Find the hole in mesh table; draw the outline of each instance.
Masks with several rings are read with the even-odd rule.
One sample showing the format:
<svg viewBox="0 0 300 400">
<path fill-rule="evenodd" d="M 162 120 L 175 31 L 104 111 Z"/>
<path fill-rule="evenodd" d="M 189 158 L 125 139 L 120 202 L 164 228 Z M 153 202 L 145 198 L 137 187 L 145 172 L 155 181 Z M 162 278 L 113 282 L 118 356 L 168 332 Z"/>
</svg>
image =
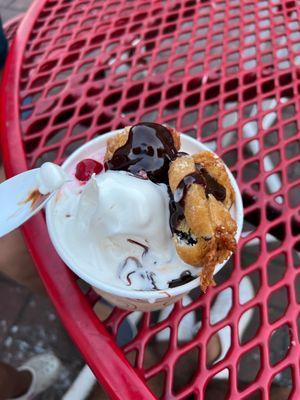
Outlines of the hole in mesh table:
<svg viewBox="0 0 300 400">
<path fill-rule="evenodd" d="M 234 166 L 237 163 L 238 153 L 236 149 L 233 149 L 227 152 L 222 155 L 222 158 L 225 164 L 230 168 Z"/>
<path fill-rule="evenodd" d="M 294 104 L 290 104 L 281 108 L 281 114 L 283 119 L 287 119 L 291 117 L 296 115 L 296 111 L 295 106 Z"/>
<path fill-rule="evenodd" d="M 62 106 L 67 106 L 75 103 L 79 100 L 79 96 L 74 94 L 68 94 L 64 99 L 62 104 L 64 105 Z"/>
<path fill-rule="evenodd" d="M 272 292 L 268 298 L 268 319 L 270 323 L 273 323 L 282 317 L 285 313 L 288 306 L 288 300 L 289 302 L 288 294 L 288 290 L 286 286 L 284 286 Z"/>
<path fill-rule="evenodd" d="M 151 327 L 155 326 L 158 322 L 161 322 L 167 319 L 171 314 L 174 308 L 174 305 L 171 305 L 166 307 L 161 311 L 157 311 L 151 312 L 150 316 L 150 320 L 149 325 Z M 168 335 L 168 331 L 164 332 L 165 331 L 161 331 L 158 333 L 158 339 L 161 334 L 164 337 L 164 336 Z M 163 333 L 160 334 L 160 333 L 161 332 Z"/>
<path fill-rule="evenodd" d="M 210 368 L 217 363 L 225 359 L 230 349 L 232 343 L 231 340 L 231 328 L 228 324 L 226 326 L 214 333 L 209 339 L 206 346 L 207 350 L 206 359 L 206 364 L 207 368 Z M 222 342 L 223 346 L 220 346 Z"/>
<path fill-rule="evenodd" d="M 300 179 L 300 161 L 297 160 L 289 165 L 287 169 L 287 177 L 290 182 Z"/>
<path fill-rule="evenodd" d="M 138 109 L 139 105 L 139 100 L 136 100 L 129 102 L 122 108 L 121 113 L 122 113 L 126 115 L 132 113 Z"/>
<path fill-rule="evenodd" d="M 261 240 L 257 237 L 254 238 L 246 242 L 242 248 L 240 254 L 240 259 L 241 267 L 244 269 L 248 268 L 251 265 L 255 263 L 258 259 L 261 253 Z"/>
<path fill-rule="evenodd" d="M 34 89 L 44 87 L 47 82 L 48 84 L 49 79 L 51 75 L 49 74 L 47 75 L 40 76 L 33 81 L 30 86 L 31 89 Z"/>
<path fill-rule="evenodd" d="M 276 203 L 281 205 L 284 204 L 285 200 L 284 196 L 280 195 L 278 197 L 277 195 L 274 199 L 274 200 Z"/>
<path fill-rule="evenodd" d="M 243 345 L 252 340 L 257 334 L 261 326 L 261 311 L 259 306 L 255 306 L 245 311 L 241 316 L 239 320 L 238 331 L 240 344 Z"/>
<path fill-rule="evenodd" d="M 154 110 L 151 111 L 146 113 L 141 116 L 140 121 L 149 122 L 155 122 L 157 118 L 158 114 L 158 111 Z"/>
<path fill-rule="evenodd" d="M 197 77 L 198 78 L 194 78 L 188 81 L 187 86 L 187 90 L 189 91 L 193 91 L 201 87 L 203 83 L 201 78 Z"/>
<path fill-rule="evenodd" d="M 264 158 L 264 168 L 266 172 L 270 171 L 276 167 L 280 163 L 281 159 L 280 153 L 278 150 L 268 153 Z"/>
<path fill-rule="evenodd" d="M 186 98 L 184 102 L 186 108 L 190 107 L 197 106 L 199 104 L 200 100 L 200 93 L 194 93 Z"/>
<path fill-rule="evenodd" d="M 189 112 L 184 115 L 182 119 L 182 126 L 185 127 L 190 125 L 195 124 L 198 118 L 198 111 L 194 110 L 196 111 Z"/>
<path fill-rule="evenodd" d="M 128 89 L 127 93 L 127 97 L 134 97 L 139 95 L 143 92 L 144 86 L 141 82 L 140 84 L 135 84 Z"/>
<path fill-rule="evenodd" d="M 155 92 L 157 93 L 152 93 L 145 99 L 144 104 L 145 107 L 151 107 L 159 103 L 161 99 L 161 92 Z"/>
<path fill-rule="evenodd" d="M 289 142 L 285 147 L 285 157 L 289 159 L 299 155 L 300 153 L 300 140 L 294 140 L 296 141 Z"/>
<path fill-rule="evenodd" d="M 47 127 L 49 122 L 49 118 L 44 118 L 42 119 L 36 120 L 35 122 L 30 125 L 26 132 L 27 135 L 32 135 L 41 132 Z"/>
<path fill-rule="evenodd" d="M 263 136 L 263 140 L 264 146 L 265 148 L 269 148 L 274 146 L 278 144 L 279 140 L 278 131 L 272 131 L 267 133 Z"/>
<path fill-rule="evenodd" d="M 150 389 L 154 394 L 157 398 L 162 398 L 164 393 L 164 389 L 166 373 L 164 371 L 160 371 L 160 372 L 149 379 L 147 380 L 147 384 Z"/>
<path fill-rule="evenodd" d="M 282 209 L 275 208 L 274 204 L 271 203 L 273 202 L 268 202 L 266 205 L 265 209 L 266 211 L 266 216 L 269 221 L 273 221 L 278 218 L 282 215 Z M 279 204 L 283 204 L 282 203 L 278 203 L 278 199 L 275 201 Z"/>
<path fill-rule="evenodd" d="M 237 373 L 238 385 L 238 390 L 241 391 L 248 387 L 251 383 L 255 381 L 258 374 L 261 368 L 261 351 L 259 346 L 257 346 L 242 354 L 239 360 L 238 365 Z"/>
<path fill-rule="evenodd" d="M 223 320 L 226 318 L 232 308 L 233 302 L 233 295 L 232 288 L 228 287 L 218 293 L 213 299 L 210 305 L 210 325 L 214 325 Z M 213 308 L 213 313 L 212 311 Z"/>
<path fill-rule="evenodd" d="M 300 275 L 298 274 L 295 279 L 294 283 L 294 287 L 296 296 L 297 303 L 299 303 L 300 305 Z"/>
<path fill-rule="evenodd" d="M 137 350 L 133 350 L 125 354 L 126 358 L 133 367 L 136 367 L 137 358 L 138 354 L 138 351 Z"/>
<path fill-rule="evenodd" d="M 258 140 L 257 139 L 247 142 L 243 147 L 243 158 L 245 159 L 250 158 L 258 154 L 260 150 L 260 144 Z"/>
<path fill-rule="evenodd" d="M 86 131 L 92 124 L 92 118 L 87 118 L 80 121 L 75 125 L 74 126 L 72 130 L 71 135 L 79 135 Z"/>
<path fill-rule="evenodd" d="M 197 335 L 201 327 L 201 321 L 197 321 L 197 317 L 199 317 L 195 311 L 193 310 L 183 316 L 178 325 L 178 346 L 183 346 L 188 342 L 194 339 Z"/>
<path fill-rule="evenodd" d="M 298 184 L 289 189 L 288 193 L 288 197 L 289 205 L 293 208 L 297 207 L 300 203 L 300 184 Z"/>
<path fill-rule="evenodd" d="M 223 400 L 228 399 L 228 394 L 230 386 L 229 381 L 230 383 L 230 376 L 229 369 L 226 368 L 221 371 L 213 376 L 214 377 L 211 377 L 205 389 L 205 394 L 204 399 L 207 400 Z"/>
<path fill-rule="evenodd" d="M 236 124 L 238 120 L 238 113 L 236 112 L 232 112 L 228 114 L 227 113 L 224 117 L 223 116 L 222 125 L 223 128 L 227 128 L 231 126 Z"/>
<path fill-rule="evenodd" d="M 239 284 L 239 301 L 241 305 L 245 304 L 254 298 L 259 290 L 261 285 L 261 281 L 260 272 L 258 268 L 247 275 L 244 276 L 241 280 Z"/>
<path fill-rule="evenodd" d="M 209 137 L 216 132 L 218 128 L 218 124 L 217 120 L 213 120 L 208 122 L 204 124 L 203 124 L 202 128 L 201 135 L 203 138 Z"/>
<path fill-rule="evenodd" d="M 195 347 L 185 353 L 177 359 L 174 370 L 173 383 L 173 390 L 176 394 L 189 385 L 190 385 L 193 380 L 197 374 L 198 370 L 199 361 L 199 357 L 200 351 L 198 347 Z M 186 371 L 183 375 L 182 371 Z"/>
<path fill-rule="evenodd" d="M 120 91 L 116 92 L 114 92 L 109 94 L 104 100 L 104 105 L 107 106 L 116 104 L 120 100 L 122 96 L 122 92 Z"/>
<path fill-rule="evenodd" d="M 254 179 L 259 175 L 260 171 L 260 165 L 259 161 L 252 161 L 244 166 L 242 172 L 242 177 L 243 181 L 248 182 Z"/>
<path fill-rule="evenodd" d="M 270 252 L 274 250 L 280 246 L 284 240 L 286 235 L 286 228 L 284 223 L 283 222 L 271 227 L 266 236 L 267 247 L 267 251 Z"/>
<path fill-rule="evenodd" d="M 290 223 L 292 235 L 295 236 L 299 235 L 300 231 L 300 221 L 298 216 L 298 219 L 296 215 L 291 218 L 291 225 Z"/>
<path fill-rule="evenodd" d="M 58 85 L 54 86 L 49 90 L 48 91 L 46 95 L 46 97 L 52 96 L 57 94 L 61 92 L 65 87 L 65 86 L 63 83 L 62 85 Z"/>
<path fill-rule="evenodd" d="M 93 112 L 97 106 L 97 104 L 95 103 L 87 102 L 81 106 L 79 110 L 79 116 L 83 116 L 87 114 L 89 114 Z"/>
<path fill-rule="evenodd" d="M 285 253 L 279 253 L 270 259 L 267 265 L 268 283 L 271 286 L 275 284 L 281 280 L 284 276 L 286 271 L 287 266 L 286 261 L 286 257 Z"/>
<path fill-rule="evenodd" d="M 298 130 L 297 123 L 298 122 L 294 121 L 283 126 L 283 128 L 284 138 L 287 139 L 296 135 L 297 135 Z"/>
<path fill-rule="evenodd" d="M 75 112 L 75 109 L 71 108 L 73 109 L 66 109 L 59 113 L 55 118 L 53 124 L 55 125 L 59 125 L 68 122 L 73 116 Z"/>
<path fill-rule="evenodd" d="M 293 378 L 292 367 L 288 366 L 275 375 L 272 380 L 270 387 L 270 400 L 286 400 L 290 399 L 290 395 L 293 387 Z"/>
<path fill-rule="evenodd" d="M 282 186 L 282 173 L 280 172 L 275 172 L 267 177 L 265 180 L 265 189 L 268 194 L 272 194 L 278 191 Z"/>
<path fill-rule="evenodd" d="M 143 368 L 148 369 L 153 366 L 159 363 L 163 358 L 168 351 L 169 343 L 171 332 L 170 328 L 167 327 L 159 332 L 162 340 L 157 341 L 157 335 L 153 335 L 147 343 L 145 350 L 145 354 L 143 362 Z"/>
<path fill-rule="evenodd" d="M 70 155 L 81 146 L 86 142 L 85 138 L 84 138 L 72 142 L 66 146 L 63 153 L 64 157 L 68 157 Z"/>
<path fill-rule="evenodd" d="M 174 101 L 167 103 L 168 104 L 164 107 L 163 114 L 164 117 L 169 115 L 172 114 L 177 113 L 177 112 L 179 108 L 180 104 L 179 100 L 175 100 L 177 101 Z"/>
<path fill-rule="evenodd" d="M 24 138 L 24 146 L 26 150 L 26 153 L 30 153 L 29 154 L 35 151 L 38 147 L 41 140 L 41 137 L 39 137 L 29 140 L 25 140 Z"/>
<path fill-rule="evenodd" d="M 213 103 L 208 104 L 204 106 L 203 111 L 203 116 L 205 117 L 209 117 L 213 115 L 218 113 L 219 109 L 219 104 L 217 102 L 213 102 Z M 200 97 L 200 94 L 199 95 Z"/>
<path fill-rule="evenodd" d="M 288 352 L 291 344 L 291 336 L 290 338 L 291 333 L 290 328 L 288 324 L 284 324 L 272 332 L 269 338 L 269 357 L 270 365 L 273 366 L 275 365 L 285 358 L 286 358 Z"/>
<path fill-rule="evenodd" d="M 77 72 L 79 73 L 90 70 L 93 67 L 94 63 L 95 62 L 86 62 L 84 63 L 79 67 Z"/>
<path fill-rule="evenodd" d="M 236 130 L 225 133 L 222 137 L 222 139 L 221 143 L 223 148 L 229 147 L 236 144 L 237 138 L 238 138 Z"/>
<path fill-rule="evenodd" d="M 21 120 L 24 121 L 25 121 L 31 117 L 34 110 L 34 108 L 27 108 L 23 110 L 22 109 L 21 116 Z"/>
<path fill-rule="evenodd" d="M 234 261 L 236 256 L 232 256 L 226 263 L 226 267 L 221 269 L 216 275 L 215 273 L 214 279 L 217 286 L 221 285 L 222 284 L 229 280 L 234 270 Z"/>
<path fill-rule="evenodd" d="M 293 264 L 295 268 L 296 268 L 300 267 L 300 241 L 299 241 L 295 243 L 292 249 Z"/>
<path fill-rule="evenodd" d="M 218 85 L 211 87 L 205 91 L 205 100 L 210 100 L 216 98 L 218 98 L 220 94 L 220 86 Z"/>
<path fill-rule="evenodd" d="M 256 136 L 258 132 L 258 125 L 257 120 L 252 120 L 243 125 L 242 133 L 244 138 L 250 138 Z"/>
<path fill-rule="evenodd" d="M 251 186 L 250 186 L 253 191 L 258 192 L 260 191 L 260 188 L 261 186 L 259 182 L 254 182 L 256 183 L 252 183 Z"/>
<path fill-rule="evenodd" d="M 260 210 L 258 209 L 253 212 L 252 212 L 245 214 L 245 217 L 243 225 L 243 229 L 241 235 L 242 237 L 246 237 L 248 236 L 257 230 L 258 227 L 256 223 L 257 219 L 256 218 L 258 215 L 258 221 L 260 221 Z M 254 216 L 254 220 L 250 217 L 253 215 Z"/>
</svg>

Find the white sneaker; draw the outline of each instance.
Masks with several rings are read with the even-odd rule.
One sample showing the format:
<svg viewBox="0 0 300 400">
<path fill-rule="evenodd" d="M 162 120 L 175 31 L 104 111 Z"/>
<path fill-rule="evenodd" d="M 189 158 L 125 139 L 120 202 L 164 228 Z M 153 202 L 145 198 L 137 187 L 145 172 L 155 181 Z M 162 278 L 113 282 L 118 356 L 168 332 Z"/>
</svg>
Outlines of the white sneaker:
<svg viewBox="0 0 300 400">
<path fill-rule="evenodd" d="M 51 386 L 58 376 L 61 365 L 60 361 L 57 357 L 50 353 L 35 356 L 30 359 L 17 370 L 22 371 L 29 371 L 32 375 L 32 382 L 26 394 L 25 394 L 20 397 L 12 399 L 14 400 L 29 400 L 34 399 L 37 395 L 41 393 Z"/>
</svg>

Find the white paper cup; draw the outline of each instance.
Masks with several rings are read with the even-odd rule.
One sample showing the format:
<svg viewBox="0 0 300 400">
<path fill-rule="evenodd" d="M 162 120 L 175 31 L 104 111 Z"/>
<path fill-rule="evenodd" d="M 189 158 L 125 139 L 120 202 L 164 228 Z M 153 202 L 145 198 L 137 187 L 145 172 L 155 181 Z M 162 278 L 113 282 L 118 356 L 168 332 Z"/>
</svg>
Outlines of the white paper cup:
<svg viewBox="0 0 300 400">
<path fill-rule="evenodd" d="M 175 302 L 181 298 L 194 288 L 199 286 L 199 278 L 180 286 L 164 290 L 153 290 L 145 291 L 122 288 L 105 283 L 101 281 L 101 277 L 90 276 L 76 261 L 72 256 L 65 251 L 63 244 L 55 230 L 54 217 L 55 197 L 48 202 L 46 209 L 46 217 L 49 234 L 53 244 L 56 250 L 65 263 L 74 273 L 94 287 L 95 291 L 97 292 L 111 303 L 123 309 L 132 310 L 151 311 L 163 308 Z M 83 159 L 90 157 L 94 158 L 96 154 L 99 160 L 99 155 L 104 154 L 107 140 L 120 132 L 120 130 L 104 134 L 92 140 L 78 149 L 64 162 L 63 167 L 67 172 L 73 174 L 77 163 Z M 231 172 L 227 170 L 233 188 L 235 193 L 235 202 L 230 210 L 233 217 L 237 223 L 237 229 L 236 240 L 238 241 L 241 233 L 243 222 L 243 208 L 241 196 L 236 182 Z M 206 150 L 210 151 L 205 145 L 187 135 L 181 134 L 181 150 L 191 154 Z M 215 266 L 215 274 L 226 264 L 226 261 Z"/>
</svg>

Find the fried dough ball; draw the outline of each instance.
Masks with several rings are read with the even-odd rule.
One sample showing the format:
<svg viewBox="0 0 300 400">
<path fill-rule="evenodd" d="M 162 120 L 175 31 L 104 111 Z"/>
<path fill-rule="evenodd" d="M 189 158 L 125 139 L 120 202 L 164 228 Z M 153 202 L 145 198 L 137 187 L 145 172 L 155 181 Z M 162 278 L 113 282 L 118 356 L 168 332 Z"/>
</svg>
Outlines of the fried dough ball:
<svg viewBox="0 0 300 400">
<path fill-rule="evenodd" d="M 196 172 L 196 164 L 201 164 L 214 179 L 225 188 L 226 192 L 224 202 L 218 201 L 212 193 L 206 194 L 204 186 L 198 183 L 192 183 L 186 187 L 185 196 L 183 202 L 183 210 L 184 218 L 179 223 L 174 232 L 173 237 L 177 253 L 183 261 L 190 265 L 202 267 L 200 278 L 201 289 L 205 292 L 208 286 L 213 284 L 213 275 L 216 264 L 221 263 L 226 260 L 235 249 L 236 245 L 235 237 L 237 226 L 228 209 L 234 200 L 234 192 L 228 177 L 224 164 L 218 157 L 207 151 L 191 156 L 187 155 L 176 158 L 171 164 L 169 170 L 169 183 L 172 193 L 175 194 L 178 187 L 184 178 L 188 175 Z"/>
</svg>

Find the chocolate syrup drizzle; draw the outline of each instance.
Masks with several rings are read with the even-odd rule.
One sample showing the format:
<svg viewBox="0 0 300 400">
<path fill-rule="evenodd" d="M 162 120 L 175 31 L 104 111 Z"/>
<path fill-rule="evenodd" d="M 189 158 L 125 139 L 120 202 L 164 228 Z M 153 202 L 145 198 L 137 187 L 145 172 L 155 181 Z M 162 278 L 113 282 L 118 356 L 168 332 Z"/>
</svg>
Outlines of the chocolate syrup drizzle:
<svg viewBox="0 0 300 400">
<path fill-rule="evenodd" d="M 207 198 L 211 193 L 218 201 L 224 202 L 226 195 L 226 189 L 212 177 L 204 167 L 200 164 L 196 164 L 196 170 L 183 178 L 176 189 L 173 195 L 168 184 L 168 173 L 170 162 L 177 157 L 186 155 L 187 153 L 177 151 L 174 141 L 169 129 L 162 125 L 150 122 L 146 122 L 134 125 L 130 129 L 126 143 L 115 151 L 112 158 L 105 163 L 106 170 L 122 170 L 133 174 L 143 179 L 147 177 L 155 183 L 165 183 L 168 187 L 170 200 L 169 204 L 170 212 L 170 228 L 173 233 L 180 234 L 188 236 L 188 233 L 177 231 L 179 223 L 184 219 L 184 206 L 185 198 L 188 188 L 193 184 L 199 184 L 204 188 Z M 147 279 L 151 282 L 153 289 L 157 289 L 155 282 L 155 273 L 146 271 L 144 273 L 137 270 L 143 267 L 136 257 L 128 257 L 125 261 L 121 269 L 125 269 L 129 260 L 133 261 L 136 266 L 136 270 L 129 272 L 126 277 L 128 285 L 132 285 L 130 277 L 133 273 L 139 273 L 142 278 Z M 182 273 L 179 278 L 168 282 L 170 288 L 184 284 L 196 278 L 187 270 Z M 146 246 L 128 238 L 128 242 L 141 246 L 144 250 L 143 255 L 150 249 Z M 183 238 L 192 244 L 196 241 L 191 238 Z"/>
<path fill-rule="evenodd" d="M 170 161 L 176 158 L 177 152 L 172 135 L 170 133 L 169 129 L 157 123 L 146 122 L 134 125 L 130 128 L 127 142 L 115 151 L 113 157 L 105 163 L 106 169 L 113 170 L 122 170 L 137 174 L 141 171 L 145 171 L 149 179 L 156 183 L 168 183 L 168 172 Z"/>
<path fill-rule="evenodd" d="M 169 288 L 173 288 L 187 283 L 191 281 L 197 277 L 193 276 L 189 270 L 186 270 L 181 273 L 179 278 L 173 280 L 169 282 L 168 281 Z"/>
<path fill-rule="evenodd" d="M 173 234 L 176 230 L 180 221 L 184 219 L 184 207 L 186 194 L 189 187 L 193 184 L 198 184 L 202 186 L 205 190 L 206 198 L 210 194 L 214 195 L 217 200 L 223 202 L 226 197 L 226 189 L 213 178 L 204 167 L 200 164 L 196 164 L 196 170 L 193 172 L 185 176 L 180 182 L 173 195 L 169 190 L 170 200 L 169 206 L 170 208 L 170 227 Z"/>
<path fill-rule="evenodd" d="M 144 250 L 142 255 L 144 256 L 148 251 L 149 249 L 149 247 L 143 244 L 132 239 L 127 239 L 128 242 L 132 244 L 134 244 L 143 248 L 143 250 Z"/>
</svg>

